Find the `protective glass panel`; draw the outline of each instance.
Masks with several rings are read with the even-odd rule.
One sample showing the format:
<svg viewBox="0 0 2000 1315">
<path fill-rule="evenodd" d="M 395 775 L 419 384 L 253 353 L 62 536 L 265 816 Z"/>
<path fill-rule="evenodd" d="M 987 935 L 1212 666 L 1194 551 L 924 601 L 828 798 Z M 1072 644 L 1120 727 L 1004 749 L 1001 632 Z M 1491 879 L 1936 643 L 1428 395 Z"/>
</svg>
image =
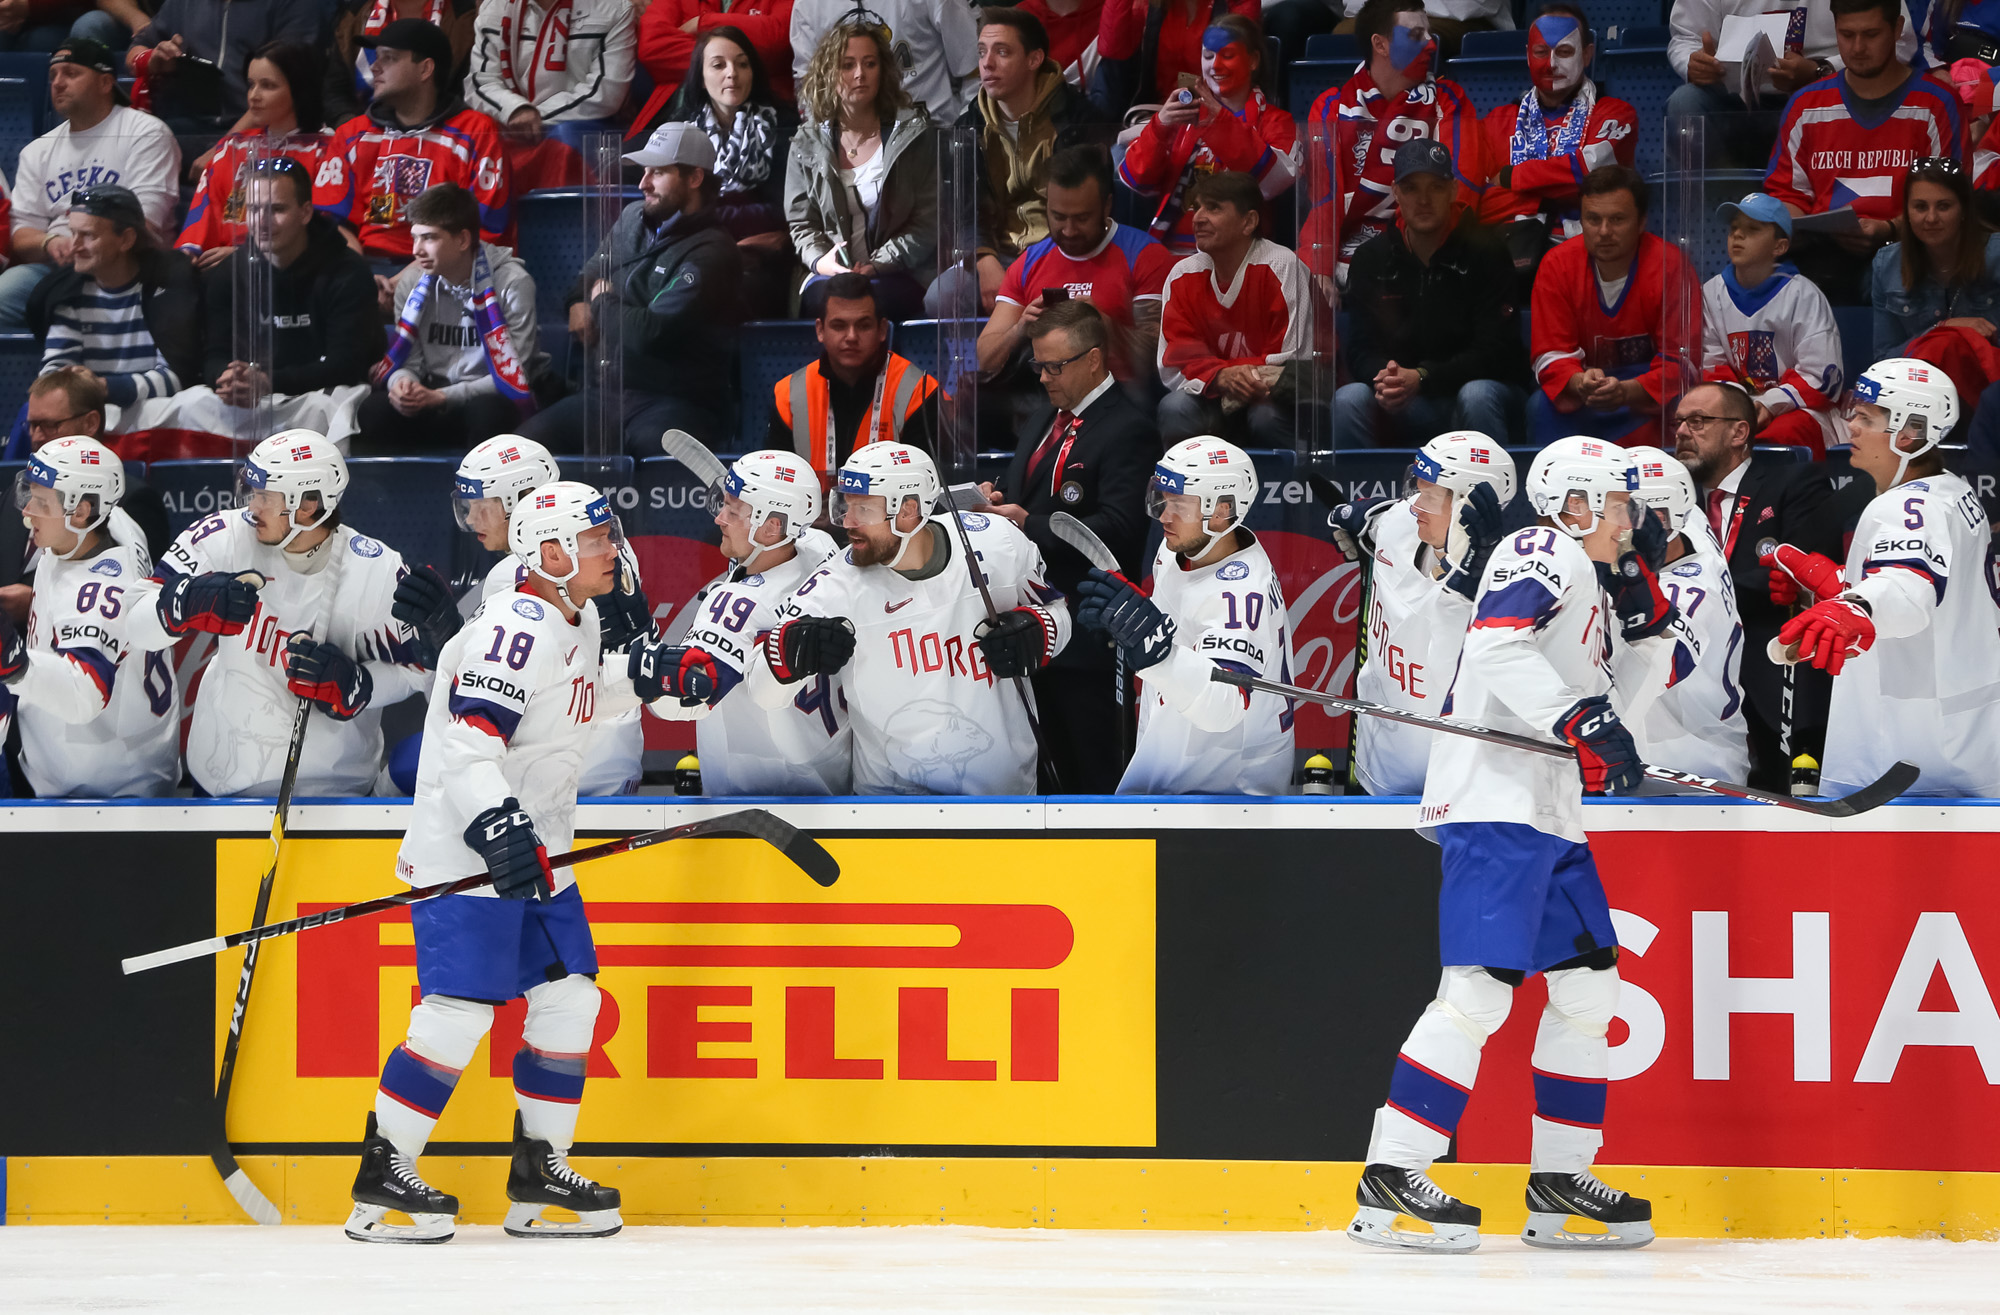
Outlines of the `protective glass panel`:
<svg viewBox="0 0 2000 1315">
<path fill-rule="evenodd" d="M 579 249 L 593 254 L 583 264 L 592 311 L 578 333 L 575 321 L 565 335 L 567 360 L 553 360 L 555 368 L 565 370 L 581 400 L 582 420 L 579 448 L 589 455 L 612 455 L 624 452 L 624 381 L 623 318 L 604 295 L 632 271 L 607 266 L 601 255 L 607 238 L 625 206 L 641 198 L 637 188 L 623 185 L 622 138 L 614 132 L 580 134 L 575 143 L 584 163 L 584 185 L 577 189 L 576 241 Z M 539 313 L 546 324 L 553 318 L 552 307 L 561 305 L 560 289 L 545 287 L 539 290 L 545 309 Z"/>
<path fill-rule="evenodd" d="M 912 351 L 925 350 L 930 355 L 929 370 L 942 387 L 936 457 L 941 477 L 948 484 L 972 480 L 979 443 L 979 370 L 976 346 L 984 316 L 977 263 L 979 186 L 975 131 L 969 127 L 955 127 L 936 133 L 938 157 L 938 236 L 936 266 L 939 294 L 932 299 L 941 316 L 930 327 L 928 344 L 909 341 L 910 351 L 898 347 L 899 353 L 925 365 Z"/>
<path fill-rule="evenodd" d="M 227 151 L 235 150 L 239 167 L 226 197 L 207 196 L 208 206 L 223 205 L 223 236 L 233 250 L 218 258 L 211 247 L 198 260 L 227 259 L 230 272 L 230 358 L 214 385 L 218 406 L 206 426 L 198 416 L 186 416 L 181 428 L 212 428 L 230 439 L 234 455 L 241 456 L 278 428 L 273 332 L 273 279 L 278 266 L 296 256 L 312 213 L 309 175 L 289 151 L 289 139 L 246 138 L 220 148 L 217 163 L 226 165 Z M 184 388 L 200 381 L 182 380 Z"/>
<path fill-rule="evenodd" d="M 1304 141 L 1305 157 L 1291 195 L 1296 209 L 1297 253 L 1311 274 L 1312 316 L 1311 350 L 1290 368 L 1296 384 L 1296 450 L 1303 469 L 1323 475 L 1331 474 L 1336 446 L 1367 446 L 1367 438 L 1355 435 L 1343 443 L 1334 432 L 1333 400 L 1339 335 L 1333 275 L 1338 263 L 1338 239 L 1334 224 L 1331 136 L 1316 122 Z"/>
</svg>

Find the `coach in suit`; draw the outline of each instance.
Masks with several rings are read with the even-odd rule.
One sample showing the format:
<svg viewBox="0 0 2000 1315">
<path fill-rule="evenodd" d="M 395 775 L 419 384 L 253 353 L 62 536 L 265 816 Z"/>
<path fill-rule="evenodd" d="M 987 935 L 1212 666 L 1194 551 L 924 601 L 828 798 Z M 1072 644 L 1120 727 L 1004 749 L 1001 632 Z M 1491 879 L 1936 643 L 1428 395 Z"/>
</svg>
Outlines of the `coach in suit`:
<svg viewBox="0 0 2000 1315">
<path fill-rule="evenodd" d="M 1149 527 L 1143 506 L 1148 482 L 1160 450 L 1159 433 L 1111 377 L 1107 357 L 1109 323 L 1088 301 L 1070 300 L 1045 308 L 1028 330 L 1033 364 L 1056 411 L 1047 423 L 1031 427 L 1000 482 L 983 485 L 996 513 L 1010 519 L 1039 546 L 1053 586 L 1072 596 L 1090 563 L 1050 530 L 1050 517 L 1065 511 L 1089 527 L 1115 555 L 1127 576 L 1138 579 Z M 1079 635 L 1033 680 L 1044 740 L 1060 789 L 1078 793 L 1114 793 L 1123 771 L 1125 734 L 1119 716 L 1115 654 L 1098 636 Z"/>
<path fill-rule="evenodd" d="M 1730 384 L 1702 384 L 1683 395 L 1676 410 L 1676 454 L 1695 479 L 1702 507 L 1723 548 L 1735 586 L 1743 634 L 1741 676 L 1751 761 L 1751 784 L 1777 791 L 1789 790 L 1790 762 L 1780 749 L 1783 672 L 1768 656 L 1767 645 L 1795 609 L 1772 601 L 1771 568 L 1757 561 L 1757 545 L 1767 538 L 1844 562 L 1841 533 L 1832 505 L 1832 489 L 1822 468 L 1776 455 L 1754 454 L 1750 446 L 1757 405 L 1745 390 Z M 1832 678 L 1814 667 L 1796 666 L 1791 753 L 1822 755 Z"/>
</svg>

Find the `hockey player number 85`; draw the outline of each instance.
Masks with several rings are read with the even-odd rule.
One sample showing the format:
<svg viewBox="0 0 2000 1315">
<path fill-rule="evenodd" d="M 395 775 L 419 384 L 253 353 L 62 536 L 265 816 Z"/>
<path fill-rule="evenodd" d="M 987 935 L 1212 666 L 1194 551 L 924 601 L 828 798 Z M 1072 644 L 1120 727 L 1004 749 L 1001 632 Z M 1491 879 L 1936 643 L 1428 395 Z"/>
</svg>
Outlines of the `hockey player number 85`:
<svg viewBox="0 0 2000 1315">
<path fill-rule="evenodd" d="M 484 660 L 489 661 L 502 661 L 502 647 L 506 645 L 504 660 L 509 668 L 518 671 L 524 668 L 532 649 L 534 636 L 525 632 L 513 634 L 510 646 L 507 640 L 508 632 L 502 627 L 496 626 L 494 640 Z"/>
<path fill-rule="evenodd" d="M 101 592 L 102 603 L 100 608 L 100 583 L 94 581 L 83 584 L 79 590 L 76 608 L 78 612 L 87 612 L 96 607 L 106 619 L 115 619 L 122 609 L 122 588 L 116 586 L 102 587 Z"/>
</svg>

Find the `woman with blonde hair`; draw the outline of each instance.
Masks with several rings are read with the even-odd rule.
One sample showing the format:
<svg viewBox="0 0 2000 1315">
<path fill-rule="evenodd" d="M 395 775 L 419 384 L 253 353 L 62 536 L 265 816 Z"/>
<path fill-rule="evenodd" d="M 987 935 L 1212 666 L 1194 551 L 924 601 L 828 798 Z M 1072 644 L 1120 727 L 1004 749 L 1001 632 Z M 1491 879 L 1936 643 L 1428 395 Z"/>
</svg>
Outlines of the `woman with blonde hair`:
<svg viewBox="0 0 2000 1315">
<path fill-rule="evenodd" d="M 894 319 L 921 317 L 923 289 L 932 280 L 937 242 L 937 187 L 934 128 L 926 112 L 908 99 L 886 31 L 875 24 L 845 21 L 830 28 L 816 46 L 800 86 L 799 105 L 805 122 L 791 142 L 785 189 L 786 212 L 793 245 L 809 273 L 802 291 L 802 311 L 819 319 L 823 294 L 815 295 L 823 281 L 846 271 L 868 276 L 874 289 L 878 314 Z"/>
</svg>

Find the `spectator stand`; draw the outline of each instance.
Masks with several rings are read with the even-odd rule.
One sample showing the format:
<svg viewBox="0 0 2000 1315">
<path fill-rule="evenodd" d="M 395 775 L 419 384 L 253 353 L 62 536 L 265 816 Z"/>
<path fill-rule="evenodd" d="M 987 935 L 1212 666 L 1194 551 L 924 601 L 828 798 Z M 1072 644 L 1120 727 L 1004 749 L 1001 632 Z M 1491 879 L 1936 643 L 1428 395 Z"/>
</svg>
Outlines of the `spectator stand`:
<svg viewBox="0 0 2000 1315">
<path fill-rule="evenodd" d="M 6 66 L 0 63 L 0 170 L 10 182 L 16 177 L 19 155 L 26 144 L 40 134 L 46 89 L 5 71 Z"/>
<path fill-rule="evenodd" d="M 1529 88 L 1526 54 L 1528 33 L 1524 30 L 1507 31 L 1470 31 L 1465 34 L 1459 55 L 1445 67 L 1444 76 L 1459 83 L 1472 99 L 1482 116 L 1503 105 L 1517 101 Z"/>
<path fill-rule="evenodd" d="M 27 100 L 32 109 L 31 129 L 27 138 L 40 135 L 52 129 L 58 121 L 50 95 L 48 83 L 49 53 L 30 51 L 0 51 L 0 80 L 21 82 L 27 90 Z M 13 177 L 12 156 L 8 155 L 7 176 L 10 181 Z M 10 133 L 15 129 L 10 121 L 5 128 Z M 11 143 L 17 154 L 19 145 Z"/>
<path fill-rule="evenodd" d="M 0 415 L 10 427 L 26 402 L 28 388 L 40 371 L 43 349 L 42 341 L 31 333 L 0 333 Z M 0 449 L 5 447 L 5 441 L 0 439 Z"/>
<path fill-rule="evenodd" d="M 1343 84 L 1363 61 L 1358 39 L 1351 34 L 1317 34 L 1307 38 L 1305 57 L 1292 65 L 1288 72 L 1287 105 L 1302 130 L 1312 105 L 1320 95 Z"/>
<path fill-rule="evenodd" d="M 1667 57 L 1669 30 L 1666 26 L 1629 27 L 1615 30 L 1607 24 L 1605 41 L 1599 47 L 1593 73 L 1604 91 L 1635 106 L 1639 126 L 1634 165 L 1648 179 L 1660 173 L 1665 152 L 1663 125 L 1667 98 L 1682 84 Z"/>
<path fill-rule="evenodd" d="M 925 368 L 941 385 L 937 463 L 941 477 L 947 485 L 972 479 L 978 446 L 979 374 L 977 343 L 982 321 L 975 319 L 942 319 L 930 322 L 933 352 Z M 953 268 L 964 272 L 976 288 L 975 266 L 980 242 L 978 214 L 982 184 L 976 132 L 973 128 L 956 126 L 938 133 L 938 229 L 937 266 L 940 278 Z M 910 350 L 898 349 L 908 358 L 917 347 L 913 321 L 898 333 Z"/>
<path fill-rule="evenodd" d="M 776 383 L 818 357 L 820 350 L 813 320 L 793 321 L 754 321 L 743 325 L 740 333 L 737 445 L 733 456 L 763 448 Z"/>
</svg>

